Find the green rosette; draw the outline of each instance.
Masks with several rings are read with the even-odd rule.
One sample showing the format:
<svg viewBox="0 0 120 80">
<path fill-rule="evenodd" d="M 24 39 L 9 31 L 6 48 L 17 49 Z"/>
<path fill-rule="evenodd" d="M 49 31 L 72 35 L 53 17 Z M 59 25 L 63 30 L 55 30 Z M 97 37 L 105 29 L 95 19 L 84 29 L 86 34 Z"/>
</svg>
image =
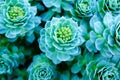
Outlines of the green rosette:
<svg viewBox="0 0 120 80">
<path fill-rule="evenodd" d="M 0 9 L 0 27 L 1 25 L 0 30 L 0 34 L 5 34 L 5 36 L 9 39 L 15 40 L 19 37 L 29 36 L 33 34 L 34 30 L 34 28 L 38 26 L 40 22 L 40 18 L 35 16 L 37 12 L 37 10 L 35 6 L 31 6 L 27 0 L 6 0 L 1 4 Z"/>
<path fill-rule="evenodd" d="M 34 56 L 33 61 L 30 66 L 29 66 L 27 70 L 29 74 L 29 79 L 27 80 L 55 80 L 56 72 L 55 71 L 55 67 L 51 61 L 43 54 L 38 55 Z"/>
<path fill-rule="evenodd" d="M 55 64 L 58 64 L 63 61 L 71 61 L 73 60 L 75 56 L 80 55 L 81 51 L 80 47 L 79 47 L 84 41 L 83 37 L 81 35 L 81 28 L 79 27 L 78 26 L 76 22 L 71 19 L 68 18 L 68 19 L 64 17 L 60 17 L 62 18 L 54 18 L 50 21 L 47 22 L 45 26 L 46 27 L 42 29 L 40 33 L 40 36 L 41 34 L 39 41 L 38 39 L 40 49 L 45 53 L 48 58 L 52 60 Z"/>
</svg>

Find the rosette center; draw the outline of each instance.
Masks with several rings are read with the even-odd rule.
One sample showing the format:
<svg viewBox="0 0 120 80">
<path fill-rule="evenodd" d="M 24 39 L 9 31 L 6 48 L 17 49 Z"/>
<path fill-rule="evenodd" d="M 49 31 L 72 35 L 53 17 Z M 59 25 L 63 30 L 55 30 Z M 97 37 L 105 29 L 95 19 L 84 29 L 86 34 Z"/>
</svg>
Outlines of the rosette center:
<svg viewBox="0 0 120 80">
<path fill-rule="evenodd" d="M 17 6 L 14 6 L 10 8 L 8 12 L 8 14 L 11 19 L 15 19 L 19 17 L 23 17 L 24 15 L 24 10 L 21 8 Z"/>
<path fill-rule="evenodd" d="M 81 11 L 84 12 L 88 12 L 90 8 L 89 9 L 89 5 L 88 2 L 83 2 L 78 4 L 80 8 Z"/>
<path fill-rule="evenodd" d="M 63 40 L 63 41 L 67 41 L 71 40 L 72 32 L 70 28 L 68 27 L 61 27 L 61 28 L 57 30 L 57 38 L 59 38 Z"/>
</svg>

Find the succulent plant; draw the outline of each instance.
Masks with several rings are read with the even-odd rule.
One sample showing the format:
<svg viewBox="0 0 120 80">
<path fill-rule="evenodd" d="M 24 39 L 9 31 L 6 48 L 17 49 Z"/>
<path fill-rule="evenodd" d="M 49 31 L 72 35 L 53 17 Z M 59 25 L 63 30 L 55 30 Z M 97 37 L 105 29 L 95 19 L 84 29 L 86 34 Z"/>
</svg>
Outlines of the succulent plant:
<svg viewBox="0 0 120 80">
<path fill-rule="evenodd" d="M 55 78 L 56 73 L 55 72 L 55 67 L 51 61 L 43 54 L 38 55 L 34 56 L 33 61 L 30 66 L 29 65 L 27 72 L 28 70 L 29 76 L 29 80 L 54 80 Z"/>
<path fill-rule="evenodd" d="M 98 9 L 100 13 L 112 12 L 114 14 L 119 14 L 120 12 L 120 0 L 98 0 Z"/>
<path fill-rule="evenodd" d="M 24 63 L 20 61 L 24 59 L 24 56 L 20 47 L 18 50 L 18 47 L 13 45 L 8 46 L 10 47 L 2 45 L 0 47 L 0 74 L 12 74 L 13 67 L 14 68 L 19 66 L 19 64 L 23 64 Z"/>
<path fill-rule="evenodd" d="M 77 23 L 71 19 L 68 19 L 64 17 L 60 17 L 62 18 L 54 18 L 50 21 L 47 22 L 45 26 L 46 27 L 42 29 L 40 33 L 41 36 L 38 42 L 39 42 L 39 46 L 41 50 L 45 53 L 48 58 L 50 59 L 56 64 L 60 63 L 62 61 L 69 61 L 73 60 L 75 56 L 80 54 L 81 52 L 81 50 L 79 46 L 84 42 L 84 40 L 81 36 L 80 26 L 79 28 L 77 24 Z"/>
<path fill-rule="evenodd" d="M 3 4 L 1 4 L 0 9 L 0 20 L 1 18 L 0 23 L 0 34 L 5 34 L 6 37 L 10 39 L 14 39 L 14 40 L 18 38 L 19 36 L 23 36 L 21 37 L 32 34 L 34 30 L 35 27 L 39 25 L 40 21 L 40 18 L 35 16 L 37 12 L 37 10 L 35 6 L 33 7 L 32 5 L 31 7 L 27 0 L 5 0 Z"/>
<path fill-rule="evenodd" d="M 86 18 L 93 16 L 96 11 L 97 11 L 97 7 L 96 2 L 98 1 L 94 0 L 77 0 L 76 2 L 74 11 L 75 11 L 73 15 L 77 17 L 88 17 Z"/>
<path fill-rule="evenodd" d="M 120 0 L 0 0 L 0 80 L 120 80 Z"/>
<path fill-rule="evenodd" d="M 108 60 L 103 58 L 99 59 L 97 59 L 90 62 L 87 66 L 86 71 L 88 78 L 88 80 L 119 80 L 120 78 L 120 72 L 119 70 L 120 66 L 116 63 L 112 63 L 114 62 L 109 61 L 109 58 Z M 119 60 L 118 62 L 120 62 Z"/>
<path fill-rule="evenodd" d="M 95 52 L 100 51 L 100 52 L 103 56 L 110 57 L 113 55 L 120 55 L 119 40 L 119 23 L 120 23 L 119 21 L 120 15 L 116 16 L 113 16 L 112 13 L 109 12 L 107 13 L 106 14 L 102 20 L 99 15 L 95 15 L 91 18 L 90 23 L 90 27 L 91 27 L 89 38 L 86 42 L 86 47 L 90 52 L 94 51 Z"/>
</svg>

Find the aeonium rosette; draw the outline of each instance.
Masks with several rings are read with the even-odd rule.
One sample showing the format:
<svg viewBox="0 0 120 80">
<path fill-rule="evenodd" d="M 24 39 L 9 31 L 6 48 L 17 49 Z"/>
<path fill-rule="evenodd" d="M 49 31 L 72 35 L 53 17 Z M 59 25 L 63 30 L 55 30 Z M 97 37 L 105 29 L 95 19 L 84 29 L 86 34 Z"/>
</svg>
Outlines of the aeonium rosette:
<svg viewBox="0 0 120 80">
<path fill-rule="evenodd" d="M 86 75 L 88 78 L 88 80 L 119 80 L 120 78 L 119 74 L 120 76 L 119 70 L 120 66 L 118 65 L 119 63 L 118 62 L 120 61 L 115 61 L 118 63 L 114 63 L 114 62 L 110 60 L 110 61 L 106 59 L 103 58 L 102 60 L 102 58 L 100 59 L 90 61 L 86 68 L 86 71 L 87 75 Z"/>
<path fill-rule="evenodd" d="M 39 55 L 34 56 L 32 64 L 30 65 L 27 71 L 29 72 L 29 80 L 54 80 L 55 78 L 56 73 L 55 72 L 55 67 L 49 59 L 43 54 Z"/>
<path fill-rule="evenodd" d="M 0 30 L 0 34 L 5 34 L 6 37 L 12 39 L 16 39 L 20 36 L 22 36 L 22 37 L 27 35 L 33 33 L 34 30 L 33 29 L 40 23 L 40 19 L 39 18 L 35 16 L 37 12 L 37 11 L 36 7 L 29 6 L 31 5 L 27 2 L 29 1 L 23 0 L 5 0 L 3 4 L 1 4 L 0 9 L 0 27 L 1 25 Z"/>
<path fill-rule="evenodd" d="M 120 22 L 120 15 L 114 16 L 113 15 L 111 12 L 107 12 L 103 18 L 103 19 L 101 18 L 99 14 L 94 15 L 90 20 L 90 24 L 91 30 L 89 35 L 89 39 L 86 42 L 86 47 L 90 52 L 94 51 L 95 52 L 99 51 L 103 56 L 110 57 L 113 55 L 118 55 L 118 56 L 120 55 L 119 38 L 119 30 L 120 24 L 119 26 Z"/>
<path fill-rule="evenodd" d="M 99 7 L 99 11 L 102 12 L 106 13 L 107 12 L 112 12 L 114 14 L 119 14 L 120 12 L 120 0 L 98 0 Z"/>
<path fill-rule="evenodd" d="M 74 8 L 76 15 L 76 16 L 81 17 L 89 17 L 93 16 L 97 9 L 96 2 L 96 0 L 77 0 L 75 7 L 75 10 Z"/>
<path fill-rule="evenodd" d="M 2 45 L 1 44 L 0 51 L 0 75 L 3 74 L 12 74 L 13 68 L 15 68 L 19 66 L 19 64 L 23 64 L 24 60 L 24 56 L 20 47 L 18 50 L 18 47 L 13 45 L 6 46 Z M 23 62 L 21 62 L 22 59 Z"/>
<path fill-rule="evenodd" d="M 109 33 L 111 34 L 107 34 L 108 36 L 108 46 L 109 44 L 108 49 L 113 55 L 117 54 L 115 55 L 120 55 L 120 46 L 119 48 L 120 44 L 119 40 L 120 42 L 120 36 L 119 38 L 120 30 L 119 32 L 120 28 L 120 15 L 114 16 L 113 17 L 112 13 L 106 13 L 106 15 L 104 17 L 103 22 L 105 25 L 109 30 Z"/>
<path fill-rule="evenodd" d="M 79 45 L 80 46 L 84 41 L 85 40 L 81 37 L 80 32 L 81 34 L 80 27 L 78 27 L 77 23 L 71 19 L 68 19 L 64 17 L 60 17 L 62 18 L 52 18 L 52 20 L 47 22 L 45 26 L 46 27 L 42 29 L 40 33 L 41 36 L 38 42 L 39 42 L 39 46 L 42 51 L 45 52 L 46 56 L 50 59 L 56 64 L 60 63 L 62 61 L 69 61 L 73 60 L 75 56 L 80 54 L 81 52 Z"/>
</svg>

